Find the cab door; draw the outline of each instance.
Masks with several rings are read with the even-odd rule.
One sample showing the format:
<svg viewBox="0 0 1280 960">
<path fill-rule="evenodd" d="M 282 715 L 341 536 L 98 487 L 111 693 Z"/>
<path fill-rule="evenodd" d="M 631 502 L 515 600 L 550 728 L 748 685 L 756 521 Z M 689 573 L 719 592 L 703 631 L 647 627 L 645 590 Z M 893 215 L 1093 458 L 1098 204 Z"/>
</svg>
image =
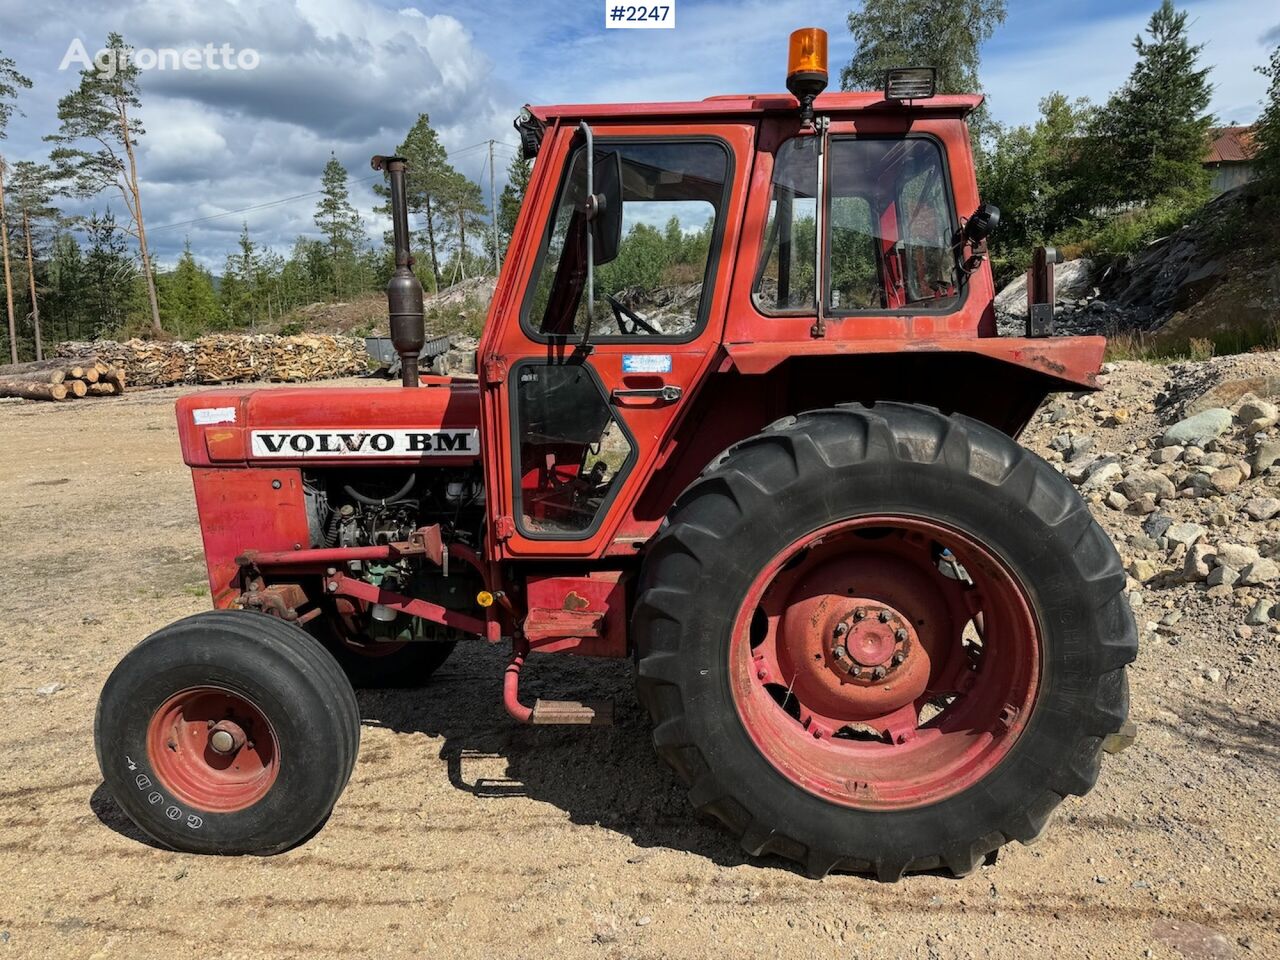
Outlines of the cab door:
<svg viewBox="0 0 1280 960">
<path fill-rule="evenodd" d="M 592 165 L 598 184 L 616 172 L 622 220 L 615 251 L 597 239 L 594 248 L 600 256 L 588 278 L 587 147 L 585 131 L 566 126 L 552 130 L 543 145 L 505 268 L 520 272 L 495 303 L 479 354 L 485 424 L 490 556 L 598 557 L 610 553 L 633 553 L 638 546 L 616 530 L 650 474 L 663 444 L 717 355 L 735 248 L 753 132 L 753 124 L 702 124 L 675 135 L 651 126 L 593 125 Z"/>
</svg>

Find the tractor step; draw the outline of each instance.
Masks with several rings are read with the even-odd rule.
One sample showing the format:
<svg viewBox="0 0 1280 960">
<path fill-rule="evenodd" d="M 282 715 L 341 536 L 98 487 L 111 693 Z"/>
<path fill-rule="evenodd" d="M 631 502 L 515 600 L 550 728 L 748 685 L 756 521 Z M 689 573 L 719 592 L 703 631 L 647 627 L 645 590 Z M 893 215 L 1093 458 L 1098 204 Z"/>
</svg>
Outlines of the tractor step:
<svg viewBox="0 0 1280 960">
<path fill-rule="evenodd" d="M 566 701 L 537 699 L 533 705 L 530 723 L 537 725 L 578 725 L 611 726 L 613 722 L 613 701 Z"/>
</svg>

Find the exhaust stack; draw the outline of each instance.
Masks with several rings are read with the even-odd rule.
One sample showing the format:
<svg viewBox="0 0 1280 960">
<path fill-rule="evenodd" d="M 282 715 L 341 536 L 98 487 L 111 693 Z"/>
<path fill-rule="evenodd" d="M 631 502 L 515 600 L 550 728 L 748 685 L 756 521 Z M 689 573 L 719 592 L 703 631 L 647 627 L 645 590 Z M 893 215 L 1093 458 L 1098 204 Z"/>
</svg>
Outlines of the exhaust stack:
<svg viewBox="0 0 1280 960">
<path fill-rule="evenodd" d="M 377 171 L 386 170 L 389 175 L 395 258 L 395 270 L 387 286 L 391 340 L 401 362 L 402 386 L 419 387 L 418 360 L 425 341 L 423 287 L 411 269 L 413 261 L 409 248 L 409 232 L 405 177 L 408 162 L 402 157 L 377 155 L 372 158 L 371 167 Z"/>
</svg>

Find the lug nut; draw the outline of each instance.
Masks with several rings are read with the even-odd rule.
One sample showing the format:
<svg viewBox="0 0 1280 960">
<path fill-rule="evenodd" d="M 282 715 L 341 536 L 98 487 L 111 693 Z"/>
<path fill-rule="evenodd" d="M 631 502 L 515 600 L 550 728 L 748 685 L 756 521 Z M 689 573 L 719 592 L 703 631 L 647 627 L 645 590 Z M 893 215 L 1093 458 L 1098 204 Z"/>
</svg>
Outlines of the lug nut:
<svg viewBox="0 0 1280 960">
<path fill-rule="evenodd" d="M 836 646 L 832 652 L 833 656 L 837 659 L 844 659 L 847 655 L 847 651 L 845 647 L 841 646 Z"/>
<path fill-rule="evenodd" d="M 881 610 L 878 615 L 878 619 L 881 623 L 885 623 L 889 622 L 890 618 L 890 613 L 886 610 Z"/>
<path fill-rule="evenodd" d="M 848 625 L 841 623 L 835 627 L 834 633 L 836 637 L 843 637 L 848 631 Z"/>
<path fill-rule="evenodd" d="M 881 666 L 878 666 L 874 668 L 872 675 L 874 679 L 882 679 L 886 675 L 887 671 L 885 667 Z"/>
<path fill-rule="evenodd" d="M 853 617 L 855 621 L 860 621 L 865 619 L 866 614 L 866 610 L 859 608 L 854 611 Z"/>
<path fill-rule="evenodd" d="M 849 672 L 853 677 L 860 677 L 863 671 L 861 666 L 855 663 L 851 668 Z"/>
<path fill-rule="evenodd" d="M 899 665 L 905 661 L 907 655 L 902 651 L 897 651 L 893 656 L 892 661 L 894 665 Z"/>
<path fill-rule="evenodd" d="M 908 638 L 908 631 L 904 628 L 898 628 L 895 632 L 895 639 L 899 642 L 906 642 Z"/>
</svg>

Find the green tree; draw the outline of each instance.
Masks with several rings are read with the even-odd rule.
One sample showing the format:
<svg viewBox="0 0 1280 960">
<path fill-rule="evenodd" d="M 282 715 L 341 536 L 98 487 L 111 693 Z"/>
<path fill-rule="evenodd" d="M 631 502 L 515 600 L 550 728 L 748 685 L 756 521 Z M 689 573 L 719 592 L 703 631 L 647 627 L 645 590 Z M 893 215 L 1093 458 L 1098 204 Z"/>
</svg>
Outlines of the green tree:
<svg viewBox="0 0 1280 960">
<path fill-rule="evenodd" d="M 5 158 L 0 154 L 0 256 L 3 262 L 3 277 L 6 295 L 8 341 L 11 361 L 18 362 L 17 335 L 15 317 L 7 219 L 5 205 L 5 180 L 7 169 Z M 17 70 L 15 61 L 0 54 L 0 142 L 7 138 L 7 124 L 17 110 L 16 101 L 19 89 L 31 89 L 32 81 Z"/>
<path fill-rule="evenodd" d="M 126 320 L 133 286 L 137 277 L 135 266 L 127 251 L 127 242 L 112 213 L 108 211 L 100 217 L 93 212 L 85 225 L 89 246 L 85 261 L 85 278 L 88 295 L 86 304 L 94 321 L 89 333 L 94 336 L 122 328 Z"/>
<path fill-rule="evenodd" d="M 357 255 L 362 245 L 363 229 L 359 215 L 350 201 L 347 170 L 332 153 L 322 175 L 322 195 L 316 209 L 314 220 L 324 237 L 330 253 L 334 295 L 341 299 L 356 279 Z"/>
<path fill-rule="evenodd" d="M 428 252 L 434 288 L 439 289 L 442 284 L 442 261 L 440 232 L 447 227 L 451 215 L 444 209 L 446 196 L 456 172 L 449 163 L 446 152 L 430 123 L 428 113 L 419 115 L 403 142 L 397 148 L 397 154 L 409 161 L 406 176 L 406 198 L 410 213 L 420 215 L 424 221 L 422 231 Z M 389 197 L 389 187 L 380 183 L 373 188 L 380 196 Z M 389 206 L 383 206 L 382 211 L 389 211 Z"/>
<path fill-rule="evenodd" d="M 1256 125 L 1257 161 L 1260 176 L 1274 184 L 1280 182 L 1280 45 L 1272 51 L 1268 65 L 1258 68 L 1270 81 L 1262 112 Z"/>
<path fill-rule="evenodd" d="M 235 326 L 254 326 L 259 314 L 257 296 L 260 281 L 264 279 L 261 275 L 261 259 L 258 251 L 250 236 L 247 223 L 243 223 L 236 250 L 228 254 L 224 268 L 219 294 L 223 309 L 231 324 Z"/>
<path fill-rule="evenodd" d="M 138 77 L 140 71 L 132 59 L 132 50 L 117 31 L 108 35 L 106 49 L 110 54 L 109 69 L 94 67 L 81 71 L 78 87 L 58 101 L 59 131 L 45 138 L 57 145 L 50 157 L 68 179 L 71 192 L 82 198 L 92 197 L 109 188 L 116 187 L 130 216 L 124 229 L 137 240 L 150 309 L 152 332 L 163 333 L 142 207 L 136 149 L 139 137 L 146 133 L 134 112 L 140 108 Z"/>
<path fill-rule="evenodd" d="M 938 90 L 945 93 L 976 93 L 982 90 L 979 74 L 982 46 L 1006 18 L 1006 0 L 875 0 L 849 13 L 846 23 L 854 41 L 854 56 L 841 72 L 841 87 L 846 90 L 883 90 L 886 70 L 894 67 L 932 66 L 938 69 Z M 975 132 L 983 132 L 989 121 L 981 110 L 970 121 Z"/>
<path fill-rule="evenodd" d="M 42 253 L 60 228 L 62 219 L 60 211 L 52 204 L 54 175 L 49 166 L 21 160 L 14 165 L 9 190 L 10 206 L 19 229 L 17 253 L 25 267 L 27 293 L 35 355 L 37 360 L 43 359 L 43 346 L 37 273 L 37 253 Z"/>
<path fill-rule="evenodd" d="M 94 329 L 87 307 L 90 301 L 90 289 L 83 256 L 78 242 L 70 230 L 62 230 L 54 237 L 47 262 L 45 302 L 52 316 L 52 322 L 47 328 L 57 331 L 56 339 L 85 339 L 93 335 Z"/>
<path fill-rule="evenodd" d="M 988 244 L 998 279 L 1002 281 L 1026 269 L 1033 246 L 1049 242 L 1059 231 L 1090 215 L 1094 202 L 1091 190 L 1085 137 L 1095 110 L 1085 98 L 1073 100 L 1056 91 L 1040 101 L 1040 116 L 1034 124 L 998 129 L 990 144 L 979 159 L 978 179 L 984 201 L 995 203 L 1001 210 L 1001 225 Z"/>
<path fill-rule="evenodd" d="M 1190 44 L 1187 33 L 1187 12 L 1175 10 L 1172 0 L 1165 0 L 1149 20 L 1146 34 L 1133 40 L 1138 59 L 1125 85 L 1110 97 L 1091 125 L 1089 151 L 1096 173 L 1096 199 L 1105 205 L 1148 204 L 1164 198 L 1186 201 L 1208 197 L 1211 173 L 1202 165 L 1212 119 L 1208 111 L 1213 88 L 1208 79 L 1209 68 L 1198 65 L 1202 46 Z"/>
<path fill-rule="evenodd" d="M 452 247 L 452 253 L 447 266 L 451 283 L 483 271 L 488 258 L 472 251 L 472 241 L 478 236 L 483 239 L 488 211 L 481 186 L 455 170 L 445 186 L 440 197 L 440 207 L 445 217 L 444 238 Z"/>
<path fill-rule="evenodd" d="M 499 233 L 500 255 L 504 255 L 510 243 L 518 215 L 525 196 L 532 171 L 532 162 L 517 154 L 510 162 L 507 169 L 507 182 L 500 194 L 497 213 Z"/>
<path fill-rule="evenodd" d="M 159 289 L 161 304 L 166 318 L 174 330 L 184 336 L 194 335 L 219 325 L 220 308 L 210 274 L 195 262 L 188 239 L 175 270 L 162 276 Z"/>
</svg>

